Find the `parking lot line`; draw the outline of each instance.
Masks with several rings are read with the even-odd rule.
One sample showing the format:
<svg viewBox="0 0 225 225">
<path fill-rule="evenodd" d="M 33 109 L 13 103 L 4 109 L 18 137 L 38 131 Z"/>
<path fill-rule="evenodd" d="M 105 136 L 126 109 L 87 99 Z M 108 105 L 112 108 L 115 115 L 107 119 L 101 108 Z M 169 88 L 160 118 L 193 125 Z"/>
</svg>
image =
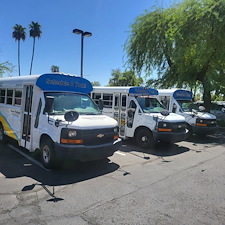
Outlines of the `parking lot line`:
<svg viewBox="0 0 225 225">
<path fill-rule="evenodd" d="M 120 151 L 118 151 L 114 152 L 120 155 L 125 156 L 126 154 Z"/>
<path fill-rule="evenodd" d="M 50 170 L 46 168 L 38 161 L 33 158 L 27 154 L 23 152 L 14 146 L 9 144 L 8 145 L 9 147 L 17 152 L 28 159 L 28 160 L 32 161 L 32 162 L 40 167 L 46 171 L 50 171 Z"/>
</svg>

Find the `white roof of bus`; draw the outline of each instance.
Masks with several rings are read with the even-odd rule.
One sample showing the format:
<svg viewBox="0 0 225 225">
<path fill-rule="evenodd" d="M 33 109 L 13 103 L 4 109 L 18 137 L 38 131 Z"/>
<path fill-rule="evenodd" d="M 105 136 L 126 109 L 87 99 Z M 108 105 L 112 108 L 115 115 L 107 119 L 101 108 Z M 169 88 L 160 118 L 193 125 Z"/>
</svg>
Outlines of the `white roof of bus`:
<svg viewBox="0 0 225 225">
<path fill-rule="evenodd" d="M 131 88 L 135 86 L 127 86 L 119 87 L 117 86 L 113 87 L 115 86 L 108 87 L 104 87 L 94 86 L 93 89 L 92 93 L 93 92 L 97 92 L 112 93 L 117 93 L 119 92 L 128 93 L 130 89 Z"/>
<path fill-rule="evenodd" d="M 42 75 L 44 74 L 40 74 L 38 75 L 32 75 L 16 76 L 0 78 L 0 84 L 3 84 L 1 85 L 0 86 L 1 87 L 10 87 L 12 88 L 16 86 L 19 88 L 20 86 L 21 88 L 23 84 L 32 84 L 36 83 L 36 80 Z M 53 73 L 45 73 L 48 74 L 55 74 Z M 62 74 L 64 73 L 54 73 L 57 74 Z M 71 74 L 63 74 L 65 75 L 69 75 Z"/>
<path fill-rule="evenodd" d="M 30 80 L 36 80 L 41 74 L 39 75 L 31 75 L 19 76 L 15 76 L 0 78 L 0 81 L 14 81 L 27 80 L 25 81 Z"/>
<path fill-rule="evenodd" d="M 182 90 L 184 89 L 173 88 L 171 89 L 157 89 L 160 96 L 160 94 L 174 95 L 172 94 L 177 90 Z"/>
<path fill-rule="evenodd" d="M 17 87 L 22 87 L 22 84 L 25 83 L 29 84 L 33 84 L 35 83 L 37 79 L 40 75 L 28 75 L 30 76 L 26 75 L 28 76 L 15 76 L 17 77 L 13 76 L 13 77 L 0 78 L 0 84 L 1 84 L 0 86 L 3 87 L 12 87 L 10 88 Z"/>
</svg>

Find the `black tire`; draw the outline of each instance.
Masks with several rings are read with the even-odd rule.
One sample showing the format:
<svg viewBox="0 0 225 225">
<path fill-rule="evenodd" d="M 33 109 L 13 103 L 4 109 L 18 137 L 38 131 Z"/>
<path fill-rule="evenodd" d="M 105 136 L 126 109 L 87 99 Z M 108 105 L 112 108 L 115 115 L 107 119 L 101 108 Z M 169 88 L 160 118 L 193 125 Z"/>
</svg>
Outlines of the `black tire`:
<svg viewBox="0 0 225 225">
<path fill-rule="evenodd" d="M 45 138 L 41 143 L 40 151 L 41 153 L 41 161 L 45 168 L 46 168 L 50 169 L 55 168 L 56 164 L 56 157 L 54 151 L 53 143 L 49 138 Z"/>
<path fill-rule="evenodd" d="M 135 135 L 135 140 L 137 145 L 143 148 L 150 148 L 154 146 L 154 142 L 152 133 L 149 129 L 145 128 L 142 128 L 138 130 L 137 131 Z"/>
<path fill-rule="evenodd" d="M 1 123 L 0 124 L 0 143 L 4 143 L 2 144 L 6 143 L 6 138 L 7 138 L 5 134 L 4 133 L 4 129 Z"/>
</svg>

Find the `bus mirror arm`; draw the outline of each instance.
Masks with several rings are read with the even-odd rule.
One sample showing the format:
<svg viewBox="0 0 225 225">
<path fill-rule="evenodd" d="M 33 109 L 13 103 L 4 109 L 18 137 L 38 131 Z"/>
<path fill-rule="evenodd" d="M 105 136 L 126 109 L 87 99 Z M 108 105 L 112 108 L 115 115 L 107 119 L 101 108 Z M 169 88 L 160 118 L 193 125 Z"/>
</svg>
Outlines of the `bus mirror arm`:
<svg viewBox="0 0 225 225">
<path fill-rule="evenodd" d="M 103 109 L 103 100 L 101 99 L 97 99 L 99 100 L 98 103 L 99 110 L 102 111 Z"/>
</svg>

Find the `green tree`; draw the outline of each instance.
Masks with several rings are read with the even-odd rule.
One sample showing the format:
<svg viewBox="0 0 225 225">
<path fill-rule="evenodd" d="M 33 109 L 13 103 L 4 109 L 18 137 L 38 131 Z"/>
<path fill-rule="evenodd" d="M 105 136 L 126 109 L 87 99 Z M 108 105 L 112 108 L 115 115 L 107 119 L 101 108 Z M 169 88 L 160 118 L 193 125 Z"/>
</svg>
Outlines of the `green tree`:
<svg viewBox="0 0 225 225">
<path fill-rule="evenodd" d="M 207 111 L 210 107 L 211 97 L 210 95 L 212 90 L 215 89 L 214 80 L 222 80 L 221 86 L 225 83 L 224 79 L 221 79 L 225 74 L 225 0 L 186 0 L 167 9 L 163 9 L 159 8 L 152 11 L 147 12 L 136 19 L 132 26 L 130 35 L 125 45 L 128 57 L 128 65 L 135 71 L 139 73 L 144 70 L 149 75 L 153 69 L 157 71 L 158 75 L 158 81 L 156 82 L 165 88 L 170 87 L 181 87 L 185 86 L 194 87 L 197 81 L 203 86 L 203 98 Z"/>
<path fill-rule="evenodd" d="M 92 86 L 101 86 L 100 82 L 98 81 L 94 81 L 90 83 L 92 83 Z"/>
<path fill-rule="evenodd" d="M 138 86 L 142 85 L 143 81 L 144 80 L 140 77 L 136 77 L 134 72 L 133 71 L 129 71 L 121 72 L 120 69 L 115 69 L 117 70 L 112 70 L 111 78 L 110 78 L 108 86 Z"/>
<path fill-rule="evenodd" d="M 16 41 L 18 41 L 18 65 L 19 77 L 20 75 L 20 40 L 22 39 L 24 41 L 26 37 L 26 34 L 25 29 L 27 28 L 25 28 L 20 25 L 16 24 L 13 28 L 14 30 L 12 34 L 12 37 L 15 38 Z"/>
<path fill-rule="evenodd" d="M 51 67 L 51 72 L 55 73 L 53 72 L 59 72 L 59 66 L 53 65 Z"/>
<path fill-rule="evenodd" d="M 41 29 L 41 25 L 36 22 L 36 23 L 32 21 L 33 22 L 29 25 L 30 31 L 30 37 L 34 38 L 33 39 L 33 43 L 32 56 L 31 61 L 30 72 L 30 76 L 32 72 L 33 60 L 34 58 L 35 44 L 36 37 L 40 38 L 40 37 L 42 33 Z"/>
<path fill-rule="evenodd" d="M 2 77 L 4 73 L 8 73 L 9 75 L 13 72 L 14 66 L 10 63 L 7 61 L 6 62 L 0 63 L 0 77 Z"/>
</svg>

